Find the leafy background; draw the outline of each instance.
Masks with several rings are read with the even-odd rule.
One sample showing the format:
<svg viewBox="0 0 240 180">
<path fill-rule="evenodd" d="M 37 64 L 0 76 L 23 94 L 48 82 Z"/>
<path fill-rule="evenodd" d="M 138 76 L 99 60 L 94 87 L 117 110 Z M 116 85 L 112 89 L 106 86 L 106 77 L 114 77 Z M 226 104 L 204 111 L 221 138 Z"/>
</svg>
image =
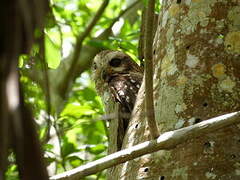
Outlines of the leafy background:
<svg viewBox="0 0 240 180">
<path fill-rule="evenodd" d="M 101 158 L 107 154 L 108 139 L 107 126 L 107 120 L 102 117 L 104 110 L 101 99 L 96 93 L 91 77 L 91 70 L 87 69 L 76 78 L 65 100 L 64 98 L 64 103 L 60 104 L 61 108 L 57 108 L 58 105 L 51 103 L 49 93 L 47 89 L 43 84 L 48 81 L 44 75 L 44 64 L 40 62 L 41 56 L 40 47 L 36 44 L 32 49 L 30 55 L 22 55 L 19 59 L 19 65 L 21 82 L 25 95 L 25 101 L 32 110 L 36 121 L 39 137 L 43 147 L 44 155 L 50 175 L 52 175 L 66 171 L 91 161 Z M 103 1 L 89 0 L 51 0 L 51 12 L 47 18 L 47 23 L 44 32 L 44 47 L 46 64 L 49 71 L 53 71 L 58 69 L 61 63 L 72 56 L 76 39 L 85 29 L 91 18 L 92 18 Z M 142 2 L 137 6 L 123 16 L 119 18 L 112 28 L 113 33 L 103 40 L 97 39 L 98 35 L 111 26 L 111 24 L 116 17 L 134 1 L 113 0 L 115 1 L 110 1 L 104 13 L 98 22 L 83 43 L 86 46 L 104 49 L 122 50 L 137 60 L 137 51 L 140 28 Z M 13 153 L 8 157 L 9 164 L 6 176 L 7 180 L 12 180 L 19 179 L 15 162 L 15 156 Z M 105 179 L 105 172 L 86 177 L 86 179 Z M 49 81 L 48 87 L 54 86 L 54 81 Z M 35 80 L 33 75 L 40 77 L 41 81 Z M 36 37 L 43 35 L 36 30 Z M 56 82 L 61 77 L 60 73 L 56 78 Z"/>
</svg>

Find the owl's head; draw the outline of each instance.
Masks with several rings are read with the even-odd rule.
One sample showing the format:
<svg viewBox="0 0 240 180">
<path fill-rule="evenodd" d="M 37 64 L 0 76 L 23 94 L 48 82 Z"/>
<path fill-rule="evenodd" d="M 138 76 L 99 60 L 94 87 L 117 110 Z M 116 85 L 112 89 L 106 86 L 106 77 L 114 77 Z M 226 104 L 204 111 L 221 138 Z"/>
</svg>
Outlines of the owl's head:
<svg viewBox="0 0 240 180">
<path fill-rule="evenodd" d="M 141 72 L 141 69 L 137 63 L 133 61 L 131 57 L 128 55 L 120 51 L 117 51 L 105 50 L 96 55 L 93 62 L 93 78 L 96 84 L 100 84 L 107 83 L 115 76 L 122 74 L 137 73 Z"/>
</svg>

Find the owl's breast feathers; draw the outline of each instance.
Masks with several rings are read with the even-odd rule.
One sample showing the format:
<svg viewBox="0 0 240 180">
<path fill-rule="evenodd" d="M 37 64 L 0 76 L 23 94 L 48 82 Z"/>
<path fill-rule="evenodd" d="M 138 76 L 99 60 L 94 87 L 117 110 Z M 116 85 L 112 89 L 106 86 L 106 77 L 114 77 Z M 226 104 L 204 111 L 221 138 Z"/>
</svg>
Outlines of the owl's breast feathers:
<svg viewBox="0 0 240 180">
<path fill-rule="evenodd" d="M 127 129 L 131 115 L 132 110 L 133 110 L 136 99 L 137 94 L 142 82 L 142 75 L 140 74 L 118 74 L 117 76 L 113 76 L 109 82 L 109 86 L 111 91 L 114 96 L 115 100 L 119 103 L 118 120 L 119 121 L 118 126 L 119 124 L 118 131 L 118 138 L 117 142 L 118 150 L 120 150 L 122 146 L 123 139 Z"/>
<path fill-rule="evenodd" d="M 110 89 L 113 94 L 115 99 L 121 104 L 125 107 L 128 112 L 131 112 L 133 109 L 138 91 L 141 85 L 142 80 L 142 76 L 137 74 L 119 74 L 117 75 L 112 77 L 109 83 L 109 85 Z"/>
</svg>

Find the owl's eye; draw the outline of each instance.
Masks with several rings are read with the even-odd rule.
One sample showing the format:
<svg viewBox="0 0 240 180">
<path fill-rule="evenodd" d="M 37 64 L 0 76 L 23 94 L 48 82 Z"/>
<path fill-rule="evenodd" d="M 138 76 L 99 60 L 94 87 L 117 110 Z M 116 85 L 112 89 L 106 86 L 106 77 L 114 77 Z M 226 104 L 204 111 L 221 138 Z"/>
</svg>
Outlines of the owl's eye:
<svg viewBox="0 0 240 180">
<path fill-rule="evenodd" d="M 115 67 L 119 67 L 121 63 L 121 59 L 117 58 L 112 58 L 114 59 L 111 59 L 110 63 L 109 61 L 110 66 Z"/>
<path fill-rule="evenodd" d="M 97 68 L 97 66 L 95 62 L 93 64 L 93 69 L 96 70 Z"/>
</svg>

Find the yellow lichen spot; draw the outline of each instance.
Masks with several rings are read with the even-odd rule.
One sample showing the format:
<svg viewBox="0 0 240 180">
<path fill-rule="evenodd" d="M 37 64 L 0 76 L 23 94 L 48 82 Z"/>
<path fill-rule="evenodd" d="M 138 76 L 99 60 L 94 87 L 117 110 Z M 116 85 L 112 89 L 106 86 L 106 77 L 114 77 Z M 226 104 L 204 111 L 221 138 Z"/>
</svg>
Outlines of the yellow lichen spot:
<svg viewBox="0 0 240 180">
<path fill-rule="evenodd" d="M 166 77 L 168 75 L 172 75 L 177 71 L 177 67 L 175 63 L 173 62 L 173 58 L 174 58 L 173 54 L 170 53 L 170 55 L 166 55 L 163 59 L 162 61 L 161 72 L 161 77 Z"/>
<path fill-rule="evenodd" d="M 179 13 L 180 8 L 178 4 L 172 4 L 169 9 L 169 12 L 170 16 L 174 17 L 175 16 Z"/>
<path fill-rule="evenodd" d="M 206 14 L 204 12 L 200 11 L 199 10 L 198 15 L 200 18 L 205 18 L 206 16 Z"/>
<path fill-rule="evenodd" d="M 203 0 L 192 0 L 192 2 L 197 2 L 195 3 L 200 2 Z"/>
<path fill-rule="evenodd" d="M 188 78 L 184 75 L 180 75 L 177 80 L 176 83 L 178 86 L 186 84 L 186 83 L 188 80 Z"/>
<path fill-rule="evenodd" d="M 180 42 L 182 41 L 178 40 L 175 42 L 176 46 L 178 46 L 182 43 Z"/>
<path fill-rule="evenodd" d="M 225 64 L 219 63 L 217 64 L 215 64 L 212 68 L 213 76 L 219 79 L 221 79 L 225 77 L 227 75 L 225 73 L 226 69 L 224 65 Z"/>
<path fill-rule="evenodd" d="M 161 66 L 162 70 L 166 69 L 170 66 L 171 62 L 171 60 L 170 60 L 168 55 L 167 55 L 163 58 L 162 62 L 162 66 L 161 64 L 162 68 Z"/>
<path fill-rule="evenodd" d="M 207 16 L 205 12 L 201 11 L 200 10 L 197 14 L 200 20 L 200 24 L 202 27 L 206 27 L 207 26 L 209 22 L 209 18 Z"/>
<path fill-rule="evenodd" d="M 219 83 L 221 89 L 227 91 L 232 92 L 234 87 L 235 87 L 236 83 L 235 81 L 234 83 L 234 81 L 229 78 L 231 77 L 227 77 L 227 78 L 221 81 L 220 84 Z"/>
<path fill-rule="evenodd" d="M 240 54 L 240 31 L 236 31 L 234 32 L 229 32 L 226 36 L 224 44 L 225 45 L 225 49 L 229 52 Z"/>
</svg>

